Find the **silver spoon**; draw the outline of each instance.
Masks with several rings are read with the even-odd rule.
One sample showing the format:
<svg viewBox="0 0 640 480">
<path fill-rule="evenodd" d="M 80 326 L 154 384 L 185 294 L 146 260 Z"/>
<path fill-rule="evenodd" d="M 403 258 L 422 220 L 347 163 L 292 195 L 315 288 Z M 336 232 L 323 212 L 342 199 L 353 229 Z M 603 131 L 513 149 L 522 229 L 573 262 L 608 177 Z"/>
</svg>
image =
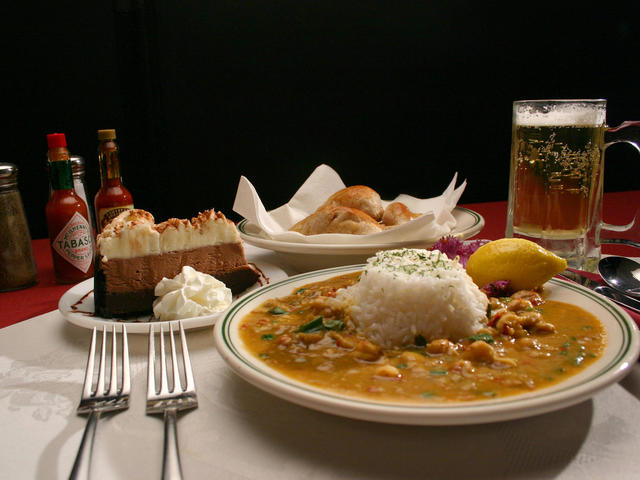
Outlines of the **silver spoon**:
<svg viewBox="0 0 640 480">
<path fill-rule="evenodd" d="M 626 257 L 611 256 L 602 258 L 599 262 L 598 267 L 599 272 L 605 282 L 611 287 L 629 296 L 636 297 L 640 297 L 640 264 Z"/>
</svg>

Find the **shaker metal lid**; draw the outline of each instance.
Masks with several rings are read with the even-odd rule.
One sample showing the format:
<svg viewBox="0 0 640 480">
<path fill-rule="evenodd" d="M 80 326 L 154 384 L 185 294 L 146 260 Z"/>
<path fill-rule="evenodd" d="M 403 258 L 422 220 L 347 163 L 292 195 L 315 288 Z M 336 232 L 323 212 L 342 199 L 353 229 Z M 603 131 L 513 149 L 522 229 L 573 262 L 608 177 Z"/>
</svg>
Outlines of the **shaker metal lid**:
<svg viewBox="0 0 640 480">
<path fill-rule="evenodd" d="M 85 161 L 83 157 L 76 155 L 70 155 L 69 159 L 72 167 L 72 172 L 75 174 L 79 174 L 84 173 L 85 167 Z"/>
<path fill-rule="evenodd" d="M 70 155 L 69 160 L 72 170 L 72 175 L 75 177 L 83 177 L 85 172 L 85 161 L 83 157 L 76 155 Z M 47 159 L 46 166 L 47 172 L 49 172 L 49 162 Z"/>
<path fill-rule="evenodd" d="M 9 186 L 13 186 L 17 184 L 17 179 L 18 169 L 16 165 L 9 163 L 0 163 L 0 187 Z"/>
</svg>

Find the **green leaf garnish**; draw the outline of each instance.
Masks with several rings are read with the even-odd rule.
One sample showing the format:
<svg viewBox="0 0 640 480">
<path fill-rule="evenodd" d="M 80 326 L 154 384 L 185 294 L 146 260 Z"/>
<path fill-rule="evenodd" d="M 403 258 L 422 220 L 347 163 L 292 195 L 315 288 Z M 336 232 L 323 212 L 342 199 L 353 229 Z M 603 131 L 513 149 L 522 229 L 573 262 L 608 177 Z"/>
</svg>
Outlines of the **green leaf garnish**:
<svg viewBox="0 0 640 480">
<path fill-rule="evenodd" d="M 297 332 L 302 333 L 311 333 L 323 330 L 324 328 L 323 322 L 323 318 L 324 317 L 320 316 L 300 326 Z"/>
<path fill-rule="evenodd" d="M 481 392 L 476 392 L 480 395 L 491 398 L 495 397 L 497 395 L 496 392 L 492 391 L 479 391 Z"/>
<path fill-rule="evenodd" d="M 342 330 L 346 327 L 343 321 L 338 319 L 330 319 L 322 323 L 327 330 L 331 330 L 338 331 Z"/>
<path fill-rule="evenodd" d="M 288 313 L 287 311 L 279 307 L 274 307 L 267 312 L 274 315 L 279 315 L 283 314 Z"/>
<path fill-rule="evenodd" d="M 296 332 L 303 333 L 312 333 L 327 330 L 339 331 L 344 329 L 345 325 L 343 321 L 338 319 L 329 319 L 325 321 L 321 315 L 313 320 L 307 323 L 302 325 Z"/>
<path fill-rule="evenodd" d="M 469 340 L 474 341 L 483 341 L 490 344 L 494 342 L 494 340 L 493 336 L 487 333 L 482 333 L 480 334 L 479 334 L 468 337 Z"/>
</svg>

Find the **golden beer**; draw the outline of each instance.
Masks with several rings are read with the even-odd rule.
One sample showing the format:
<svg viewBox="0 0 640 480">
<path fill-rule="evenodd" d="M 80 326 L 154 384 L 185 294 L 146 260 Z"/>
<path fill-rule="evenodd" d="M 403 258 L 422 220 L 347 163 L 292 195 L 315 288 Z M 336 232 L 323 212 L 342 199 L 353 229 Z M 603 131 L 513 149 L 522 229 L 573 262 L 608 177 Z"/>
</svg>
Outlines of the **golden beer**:
<svg viewBox="0 0 640 480">
<path fill-rule="evenodd" d="M 582 235 L 588 230 L 598 186 L 604 136 L 604 127 L 584 126 L 515 126 L 513 145 L 512 162 L 514 170 L 514 190 L 513 230 L 517 233 L 540 237 L 543 231 L 558 238 Z"/>
<path fill-rule="evenodd" d="M 508 218 L 506 235 L 529 239 L 565 258 L 572 267 L 593 270 L 600 255 L 600 247 L 596 232 L 601 220 L 601 176 L 605 135 L 604 110 L 598 105 L 575 105 L 568 102 L 542 106 L 532 102 L 516 102 L 514 106 Z"/>
</svg>

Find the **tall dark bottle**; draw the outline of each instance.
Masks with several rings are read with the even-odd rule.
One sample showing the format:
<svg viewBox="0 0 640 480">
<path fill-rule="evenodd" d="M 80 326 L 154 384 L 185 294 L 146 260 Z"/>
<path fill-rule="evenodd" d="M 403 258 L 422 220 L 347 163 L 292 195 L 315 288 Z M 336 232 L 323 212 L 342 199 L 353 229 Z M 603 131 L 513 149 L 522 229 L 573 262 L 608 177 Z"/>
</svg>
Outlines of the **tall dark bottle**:
<svg viewBox="0 0 640 480">
<path fill-rule="evenodd" d="M 49 169 L 52 193 L 45 208 L 56 281 L 60 283 L 74 283 L 93 276 L 94 249 L 93 244 L 93 233 L 89 222 L 87 203 L 75 192 L 72 174 L 72 170 L 65 135 L 61 133 L 47 134 Z"/>
<path fill-rule="evenodd" d="M 101 180 L 101 187 L 95 196 L 94 203 L 98 232 L 101 232 L 110 221 L 122 212 L 133 208 L 133 202 L 132 195 L 122 183 L 119 161 L 119 150 L 116 140 L 116 131 L 113 129 L 106 129 L 102 130 L 98 130 L 98 156 Z"/>
</svg>

